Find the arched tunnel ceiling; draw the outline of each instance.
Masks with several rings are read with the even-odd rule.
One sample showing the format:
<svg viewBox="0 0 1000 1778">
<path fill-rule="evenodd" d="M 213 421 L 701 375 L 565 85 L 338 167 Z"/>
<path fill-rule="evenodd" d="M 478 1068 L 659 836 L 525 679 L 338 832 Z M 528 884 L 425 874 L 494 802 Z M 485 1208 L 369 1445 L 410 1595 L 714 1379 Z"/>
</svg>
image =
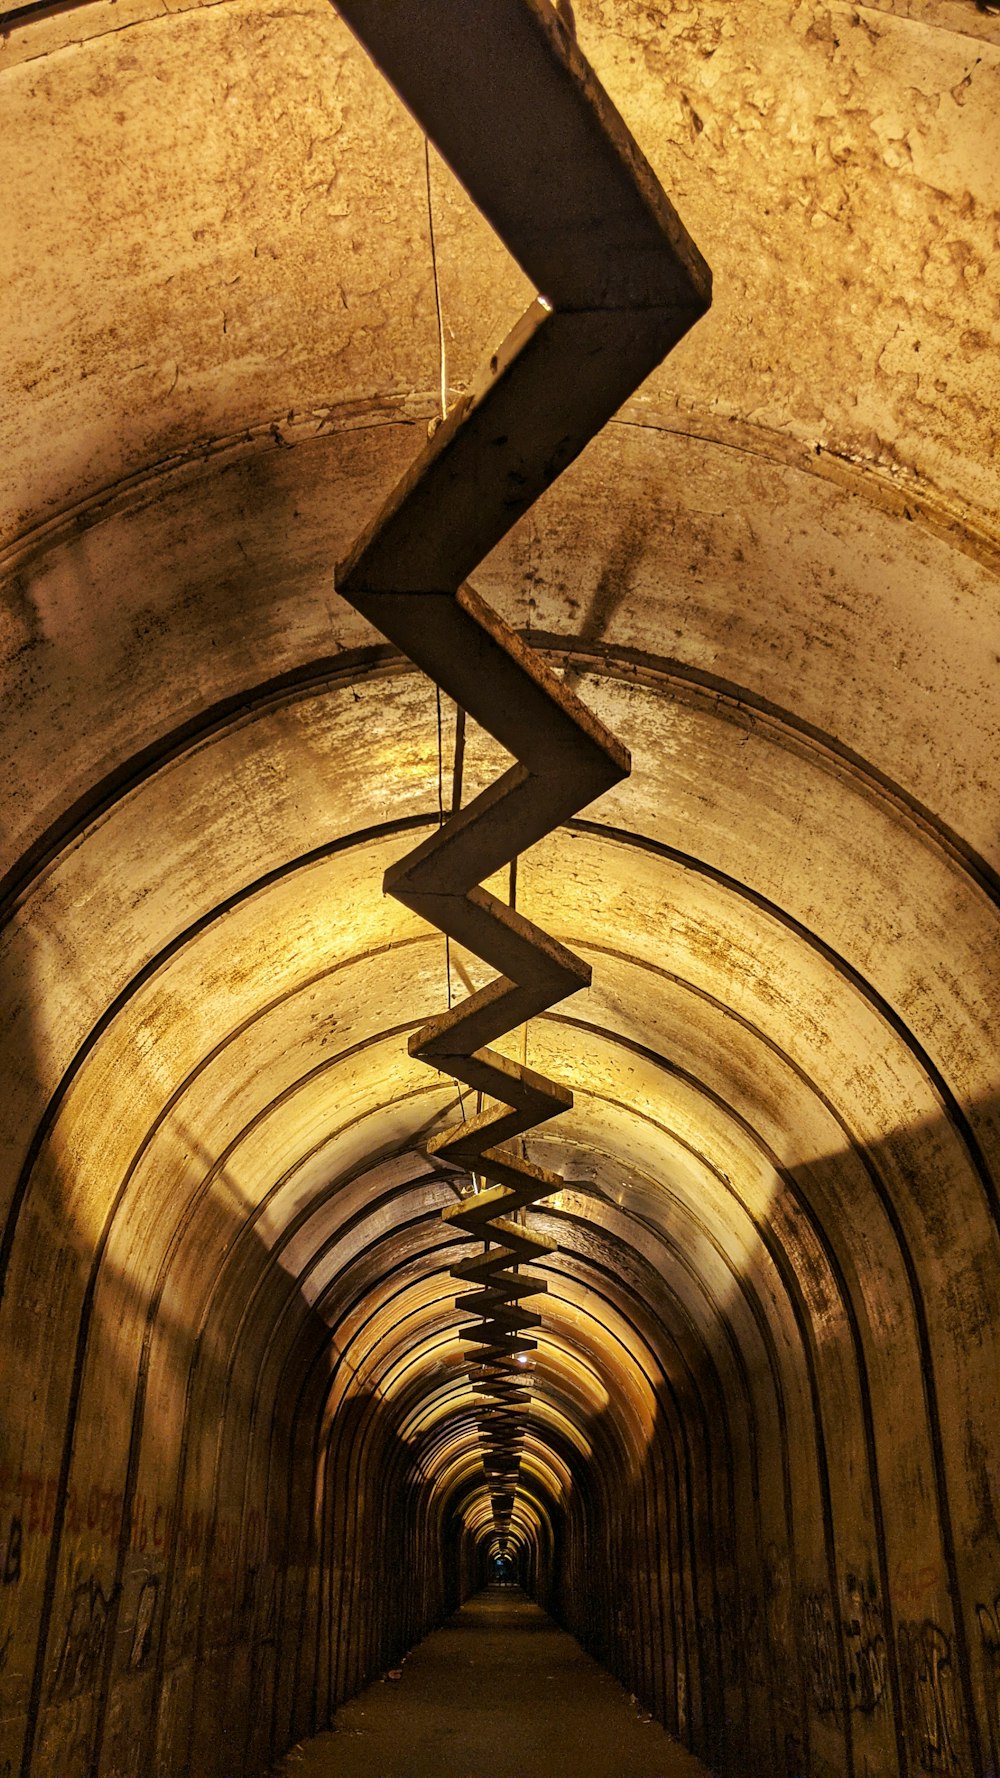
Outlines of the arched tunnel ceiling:
<svg viewBox="0 0 1000 1778">
<path fill-rule="evenodd" d="M 633 750 L 633 777 L 520 861 L 519 906 L 594 965 L 594 989 L 530 1026 L 527 1060 L 574 1086 L 575 1110 L 530 1141 L 529 1155 L 567 1179 L 538 1224 L 556 1236 L 515 1537 L 530 1541 L 572 1491 L 626 1486 L 664 1417 L 740 1450 L 779 1438 L 778 1422 L 811 1429 L 787 1461 L 806 1508 L 888 1576 L 913 1538 L 942 1553 L 910 1615 L 944 1622 L 1000 1578 L 989 1499 L 996 1486 L 998 830 L 997 367 L 1000 20 L 969 3 L 676 5 L 577 0 L 578 39 L 715 271 L 714 308 L 479 570 L 475 583 Z M 439 755 L 435 689 L 333 593 L 332 570 L 416 452 L 437 409 L 438 340 L 422 134 L 327 4 L 93 2 L 10 19 L 0 55 L 9 276 L 5 282 L 2 930 L 4 1346 L 31 1377 L 40 1342 L 76 1358 L 46 1377 L 45 1413 L 8 1412 L 13 1465 L 89 1494 L 109 1450 L 135 1451 L 130 1486 L 172 1473 L 195 1343 L 255 1405 L 316 1386 L 322 1427 L 354 1396 L 392 1421 L 404 1455 L 483 1536 L 483 1494 L 447 1265 L 456 1245 L 437 1215 L 455 1194 L 419 1151 L 455 1098 L 407 1055 L 406 1038 L 446 997 L 444 940 L 380 894 L 383 868 L 438 823 Z M 461 392 L 534 292 L 434 155 L 429 175 L 450 395 Z M 497 774 L 500 749 L 470 733 L 465 797 Z M 136 1447 L 135 1354 L 159 1394 Z M 484 979 L 480 963 L 454 954 L 455 993 Z M 454 711 L 442 717 L 443 796 L 449 798 Z M 807 1471 L 819 1443 L 827 1495 Z"/>
</svg>

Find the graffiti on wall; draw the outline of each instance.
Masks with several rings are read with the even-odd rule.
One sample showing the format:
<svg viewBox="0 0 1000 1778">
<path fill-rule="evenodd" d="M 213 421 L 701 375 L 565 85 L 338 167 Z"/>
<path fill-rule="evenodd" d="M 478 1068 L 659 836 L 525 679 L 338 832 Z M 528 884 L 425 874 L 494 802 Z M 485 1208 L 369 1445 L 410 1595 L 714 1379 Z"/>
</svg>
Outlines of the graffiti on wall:
<svg viewBox="0 0 1000 1778">
<path fill-rule="evenodd" d="M 843 1625 L 846 1667 L 850 1708 L 866 1715 L 872 1715 L 885 1702 L 887 1686 L 887 1656 L 883 1612 L 873 1579 L 864 1581 L 855 1573 L 847 1573 L 845 1589 L 847 1610 Z"/>
<path fill-rule="evenodd" d="M 839 1663 L 842 1650 L 849 1710 L 868 1716 L 888 1707 L 887 1650 L 883 1609 L 874 1577 L 861 1578 L 860 1571 L 849 1571 L 845 1577 L 842 1611 L 839 1615 L 834 1611 L 828 1589 L 808 1590 L 801 1595 L 802 1640 L 806 1656 L 809 1693 L 812 1705 L 819 1715 L 832 1715 L 838 1711 L 841 1682 Z"/>
<path fill-rule="evenodd" d="M 0 1534 L 0 1587 L 5 1589 L 16 1586 L 21 1580 L 22 1568 L 23 1526 L 19 1516 L 12 1514 L 7 1523 L 5 1533 Z M 14 1636 L 14 1630 L 8 1627 L 5 1631 L 0 1630 L 0 1675 L 7 1669 Z"/>
<path fill-rule="evenodd" d="M 2 1565 L 0 1565 L 0 1583 L 5 1587 L 17 1584 L 21 1577 L 23 1538 L 23 1521 L 19 1515 L 13 1514 L 10 1518 L 7 1526 L 6 1535 L 0 1542 L 0 1551 L 2 1551 Z"/>
<path fill-rule="evenodd" d="M 153 1628 L 160 1584 L 158 1576 L 147 1576 L 140 1590 L 138 1599 L 128 1666 L 134 1670 L 140 1669 L 148 1659 L 153 1646 Z"/>
<path fill-rule="evenodd" d="M 894 1569 L 891 1582 L 891 1593 L 897 1610 L 911 1616 L 917 1616 L 923 1603 L 943 1585 L 942 1571 L 938 1564 L 929 1562 L 919 1563 L 900 1561 Z"/>
<path fill-rule="evenodd" d="M 821 1716 L 834 1715 L 841 1709 L 841 1649 L 847 1688 L 847 1705 L 851 1710 L 868 1716 L 888 1707 L 887 1649 L 884 1616 L 877 1585 L 872 1575 L 862 1578 L 860 1569 L 846 1573 L 841 1610 L 834 1608 L 828 1588 L 804 1589 L 799 1598 L 801 1637 L 811 1707 Z M 786 1676 L 791 1704 L 792 1642 L 785 1591 L 773 1559 L 765 1564 L 765 1594 L 762 1600 L 752 1594 L 744 1600 L 741 1648 L 737 1648 L 733 1634 L 732 1609 L 723 1618 L 723 1649 L 730 1672 L 735 1671 L 741 1653 L 750 1683 L 767 1684 L 766 1651 L 769 1647 L 775 1672 Z"/>
<path fill-rule="evenodd" d="M 97 1541 L 111 1551 L 119 1548 L 124 1527 L 129 1550 L 138 1555 L 177 1556 L 183 1561 L 200 1559 L 211 1537 L 213 1561 L 234 1574 L 241 1546 L 252 1552 L 262 1547 L 263 1520 L 258 1510 L 249 1513 L 245 1521 L 220 1515 L 214 1518 L 203 1508 L 178 1509 L 137 1492 L 129 1508 L 123 1488 L 95 1481 L 84 1490 L 70 1483 L 65 1496 L 64 1529 L 71 1538 L 86 1537 L 88 1546 Z M 24 1540 L 52 1536 L 58 1495 L 58 1477 L 0 1464 L 0 1502 L 9 1502 L 0 1521 L 0 1581 L 7 1586 L 19 1575 Z"/>
<path fill-rule="evenodd" d="M 899 1660 L 904 1722 L 911 1755 L 915 1768 L 926 1774 L 960 1774 L 963 1738 L 951 1638 L 939 1625 L 928 1618 L 920 1622 L 902 1622 L 898 1631 Z"/>
<path fill-rule="evenodd" d="M 991 1753 L 995 1769 L 1000 1769 L 1000 1592 L 991 1604 L 979 1603 L 975 1607 L 982 1645 L 988 1726 L 991 1739 Z"/>
<path fill-rule="evenodd" d="M 819 1717 L 833 1717 L 844 1710 L 842 1688 L 846 1680 L 846 1707 L 861 1716 L 871 1717 L 890 1708 L 889 1649 L 883 1605 L 875 1576 L 860 1565 L 846 1572 L 839 1610 L 826 1587 L 806 1588 L 799 1594 L 799 1626 L 809 1704 Z M 930 1618 L 901 1621 L 897 1635 L 902 1716 L 913 1770 L 926 1778 L 960 1778 L 966 1753 L 965 1725 L 952 1638 L 942 1626 Z M 748 1596 L 739 1615 L 731 1598 L 724 1602 L 722 1636 L 726 1665 L 731 1674 L 742 1653 L 744 1670 L 749 1681 L 764 1682 L 766 1647 L 779 1667 L 784 1659 L 776 1638 L 781 1619 L 773 1607 L 773 1585 L 762 1598 Z M 975 1607 L 982 1643 L 987 1712 L 993 1765 L 1000 1775 L 1000 1593 L 991 1603 L 981 1602 Z M 738 1615 L 742 1619 L 743 1649 L 738 1650 L 733 1633 Z"/>
<path fill-rule="evenodd" d="M 111 1600 L 94 1574 L 76 1585 L 71 1594 L 64 1633 L 52 1683 L 50 1696 L 53 1701 L 71 1699 L 92 1688 L 99 1678 L 106 1642 L 111 1605 Z"/>
<path fill-rule="evenodd" d="M 836 1629 L 829 1591 L 821 1590 L 802 1593 L 801 1610 L 803 1645 L 805 1650 L 810 1697 L 817 1714 L 824 1715 L 836 1712 L 838 1691 Z"/>
</svg>

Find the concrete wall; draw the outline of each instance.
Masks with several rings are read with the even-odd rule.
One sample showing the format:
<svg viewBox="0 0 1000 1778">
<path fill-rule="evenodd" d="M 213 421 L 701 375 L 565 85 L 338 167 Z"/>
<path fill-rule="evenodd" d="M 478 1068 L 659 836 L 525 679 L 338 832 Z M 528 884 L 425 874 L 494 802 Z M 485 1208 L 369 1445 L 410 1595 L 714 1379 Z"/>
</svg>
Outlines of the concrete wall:
<svg viewBox="0 0 1000 1778">
<path fill-rule="evenodd" d="M 0 881 L 0 1266 L 0 1778 L 251 1778 L 452 1606 L 485 1572 L 490 1528 L 447 1268 L 458 1249 L 437 1215 L 453 1193 L 420 1152 L 451 1091 L 406 1056 L 406 1034 L 446 1001 L 443 941 L 379 894 L 383 869 L 439 818 L 435 692 L 333 595 L 331 570 L 419 446 L 436 406 L 437 336 L 422 139 L 328 7 L 95 1 L 10 22 L 0 50 L 5 284 Z M 574 1085 L 575 1110 L 528 1144 L 567 1184 L 538 1220 L 556 1239 L 515 1532 L 528 1584 L 680 1735 L 731 1778 L 985 1778 L 1000 1771 L 997 757 L 997 20 L 963 1 L 659 6 L 592 0 L 575 8 L 581 41 L 715 269 L 714 310 L 481 569 L 477 587 L 534 640 L 633 750 L 630 782 L 520 861 L 519 906 L 594 963 L 594 989 L 531 1025 L 527 1060 Z M 451 393 L 460 391 L 526 299 L 523 280 L 433 156 L 432 194 Z M 470 735 L 465 796 L 497 771 L 497 749 Z M 447 796 L 455 715 L 444 705 L 441 743 Z M 482 969 L 456 953 L 455 993 Z"/>
</svg>

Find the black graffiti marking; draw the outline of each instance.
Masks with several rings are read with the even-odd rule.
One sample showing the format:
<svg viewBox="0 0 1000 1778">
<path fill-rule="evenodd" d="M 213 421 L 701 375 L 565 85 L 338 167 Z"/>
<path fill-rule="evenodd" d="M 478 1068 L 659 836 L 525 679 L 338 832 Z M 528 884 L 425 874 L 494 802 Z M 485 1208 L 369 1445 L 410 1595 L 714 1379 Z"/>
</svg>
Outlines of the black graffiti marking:
<svg viewBox="0 0 1000 1778">
<path fill-rule="evenodd" d="M 802 1595 L 802 1623 L 808 1662 L 810 1689 L 813 1705 L 820 1715 L 835 1713 L 837 1707 L 837 1666 L 836 1631 L 828 1591 L 821 1591 Z"/>
<path fill-rule="evenodd" d="M 23 1537 L 23 1528 L 21 1519 L 15 1515 L 10 1521 L 2 1570 L 2 1584 L 6 1586 L 18 1583 L 21 1577 Z"/>
<path fill-rule="evenodd" d="M 9 1629 L 0 1645 L 0 1674 L 5 1670 L 8 1662 L 9 1654 L 14 1634 L 13 1629 Z"/>
<path fill-rule="evenodd" d="M 991 1607 L 979 1602 L 975 1607 L 984 1649 L 988 1657 L 988 1665 L 995 1680 L 1000 1681 L 1000 1594 L 998 1594 Z"/>
<path fill-rule="evenodd" d="M 262 1643 L 274 1643 L 277 1638 L 278 1616 L 277 1577 L 272 1575 L 268 1591 L 266 1577 L 262 1577 L 262 1584 L 260 1598 L 260 1618 L 257 1635 Z"/>
<path fill-rule="evenodd" d="M 73 1698 L 95 1683 L 99 1676 L 107 1633 L 111 1601 L 94 1575 L 76 1586 L 73 1592 L 63 1641 L 50 1693 L 53 1700 Z"/>
<path fill-rule="evenodd" d="M 898 1637 L 904 1723 L 914 1765 L 924 1774 L 959 1774 L 963 1737 L 950 1638 L 941 1627 L 929 1619 L 918 1622 L 900 1623 Z"/>
<path fill-rule="evenodd" d="M 845 1632 L 846 1640 L 847 1671 L 851 1708 L 863 1714 L 872 1714 L 884 1702 L 886 1689 L 886 1668 L 887 1654 L 884 1636 L 880 1634 L 866 1638 L 854 1622 L 847 1625 Z"/>
<path fill-rule="evenodd" d="M 991 1605 L 978 1602 L 975 1609 L 981 1636 L 986 1668 L 986 1703 L 994 1766 L 1000 1768 L 1000 1593 Z"/>
<path fill-rule="evenodd" d="M 887 1653 L 882 1609 L 872 1582 L 866 1587 L 852 1575 L 847 1575 L 846 1589 L 849 1614 L 843 1622 L 850 1708 L 864 1714 L 872 1714 L 885 1702 L 887 1686 Z"/>
<path fill-rule="evenodd" d="M 834 1714 L 838 1707 L 839 1682 L 838 1661 L 838 1640 L 843 1644 L 850 1709 L 869 1716 L 885 1704 L 887 1693 L 887 1653 L 881 1605 L 871 1590 L 866 1588 L 850 1574 L 846 1582 L 847 1615 L 839 1620 L 834 1614 L 829 1593 L 824 1589 L 801 1596 L 802 1625 L 812 1705 L 820 1715 Z"/>
<path fill-rule="evenodd" d="M 152 1650 L 153 1626 L 160 1584 L 158 1576 L 149 1576 L 144 1582 L 139 1595 L 129 1663 L 132 1669 L 141 1668 Z"/>
</svg>

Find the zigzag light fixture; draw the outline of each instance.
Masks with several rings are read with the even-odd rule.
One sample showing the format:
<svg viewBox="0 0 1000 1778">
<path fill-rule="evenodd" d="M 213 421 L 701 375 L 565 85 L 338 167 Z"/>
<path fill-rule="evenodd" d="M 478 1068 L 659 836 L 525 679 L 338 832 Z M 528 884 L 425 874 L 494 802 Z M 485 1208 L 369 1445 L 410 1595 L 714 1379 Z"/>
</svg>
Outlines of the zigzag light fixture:
<svg viewBox="0 0 1000 1778">
<path fill-rule="evenodd" d="M 410 1041 L 410 1053 L 496 1103 L 433 1138 L 427 1152 L 488 1184 L 442 1213 L 482 1246 L 451 1270 L 464 1289 L 456 1305 L 477 1317 L 462 1334 L 478 1351 L 469 1366 L 500 1549 L 506 1547 L 529 1397 L 517 1360 L 535 1347 L 525 1332 L 541 1318 L 525 1301 L 545 1294 L 545 1277 L 523 1269 L 555 1247 L 513 1217 L 561 1188 L 562 1181 L 503 1146 L 572 1105 L 571 1091 L 490 1049 L 491 1043 L 590 982 L 590 968 L 480 884 L 629 773 L 629 754 L 532 650 L 466 583 L 470 573 L 709 307 L 712 275 L 563 21 L 547 0 L 336 0 L 340 12 L 540 292 L 473 389 L 454 406 L 335 575 L 338 591 L 509 751 L 517 763 L 386 874 L 384 890 L 500 971 L 498 978 L 425 1025 Z"/>
</svg>

